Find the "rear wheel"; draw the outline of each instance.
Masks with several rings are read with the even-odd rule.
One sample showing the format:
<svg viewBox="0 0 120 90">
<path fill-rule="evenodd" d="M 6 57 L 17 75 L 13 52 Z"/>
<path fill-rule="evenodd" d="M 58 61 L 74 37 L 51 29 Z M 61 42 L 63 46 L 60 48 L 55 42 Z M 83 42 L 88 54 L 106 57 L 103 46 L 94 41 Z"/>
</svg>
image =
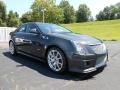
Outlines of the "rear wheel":
<svg viewBox="0 0 120 90">
<path fill-rule="evenodd" d="M 16 55 L 16 51 L 14 43 L 11 41 L 10 40 L 9 47 L 9 51 L 12 55 Z"/>
<path fill-rule="evenodd" d="M 47 56 L 47 60 L 49 68 L 53 71 L 59 73 L 63 73 L 66 69 L 66 61 L 64 53 L 59 49 L 57 48 L 52 48 L 48 51 Z"/>
</svg>

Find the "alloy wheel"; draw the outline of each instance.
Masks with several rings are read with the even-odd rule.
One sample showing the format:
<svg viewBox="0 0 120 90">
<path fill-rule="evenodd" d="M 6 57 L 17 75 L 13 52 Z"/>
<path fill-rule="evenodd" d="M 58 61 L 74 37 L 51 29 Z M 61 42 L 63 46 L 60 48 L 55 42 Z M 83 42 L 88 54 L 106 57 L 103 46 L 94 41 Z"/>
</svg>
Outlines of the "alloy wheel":
<svg viewBox="0 0 120 90">
<path fill-rule="evenodd" d="M 54 71 L 58 72 L 62 69 L 63 65 L 63 60 L 62 56 L 58 50 L 50 50 L 48 53 L 47 60 L 48 58 L 48 64 L 50 68 Z"/>
<path fill-rule="evenodd" d="M 9 46 L 9 50 L 12 55 L 15 53 L 14 45 L 13 42 L 10 42 Z"/>
</svg>

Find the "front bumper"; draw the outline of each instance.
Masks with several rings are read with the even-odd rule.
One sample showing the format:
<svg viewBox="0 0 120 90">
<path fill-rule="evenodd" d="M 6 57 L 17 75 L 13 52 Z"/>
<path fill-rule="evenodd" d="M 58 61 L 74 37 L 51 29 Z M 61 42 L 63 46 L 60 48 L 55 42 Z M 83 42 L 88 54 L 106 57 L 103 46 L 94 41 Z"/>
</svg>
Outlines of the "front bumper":
<svg viewBox="0 0 120 90">
<path fill-rule="evenodd" d="M 104 53 L 106 54 L 102 54 L 96 55 L 98 54 L 94 55 L 89 55 L 83 56 L 77 55 L 73 55 L 71 60 L 69 60 L 69 70 L 73 72 L 85 73 L 89 73 L 95 71 L 99 68 L 107 65 L 106 64 L 106 63 L 108 59 L 108 53 Z"/>
</svg>

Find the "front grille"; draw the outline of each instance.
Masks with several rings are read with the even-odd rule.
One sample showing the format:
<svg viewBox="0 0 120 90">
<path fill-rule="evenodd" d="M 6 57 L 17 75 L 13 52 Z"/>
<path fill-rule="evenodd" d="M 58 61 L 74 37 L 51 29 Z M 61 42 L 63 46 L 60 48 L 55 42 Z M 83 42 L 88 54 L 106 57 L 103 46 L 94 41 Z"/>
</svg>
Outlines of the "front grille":
<svg viewBox="0 0 120 90">
<path fill-rule="evenodd" d="M 90 46 L 93 51 L 94 51 L 94 53 L 98 54 L 102 54 L 106 52 L 106 48 L 105 48 L 104 44 L 99 44 L 101 45 L 96 45 Z"/>
</svg>

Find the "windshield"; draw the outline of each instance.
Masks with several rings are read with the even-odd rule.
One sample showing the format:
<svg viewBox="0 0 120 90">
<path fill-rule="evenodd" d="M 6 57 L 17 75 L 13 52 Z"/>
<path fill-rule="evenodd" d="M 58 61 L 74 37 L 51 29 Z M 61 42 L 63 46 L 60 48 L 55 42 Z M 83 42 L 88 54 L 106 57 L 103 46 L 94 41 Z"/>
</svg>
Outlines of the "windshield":
<svg viewBox="0 0 120 90">
<path fill-rule="evenodd" d="M 43 33 L 66 33 L 71 32 L 71 31 L 63 27 L 59 26 L 55 24 L 43 24 L 39 23 L 41 24 L 37 24 L 40 29 Z"/>
</svg>

